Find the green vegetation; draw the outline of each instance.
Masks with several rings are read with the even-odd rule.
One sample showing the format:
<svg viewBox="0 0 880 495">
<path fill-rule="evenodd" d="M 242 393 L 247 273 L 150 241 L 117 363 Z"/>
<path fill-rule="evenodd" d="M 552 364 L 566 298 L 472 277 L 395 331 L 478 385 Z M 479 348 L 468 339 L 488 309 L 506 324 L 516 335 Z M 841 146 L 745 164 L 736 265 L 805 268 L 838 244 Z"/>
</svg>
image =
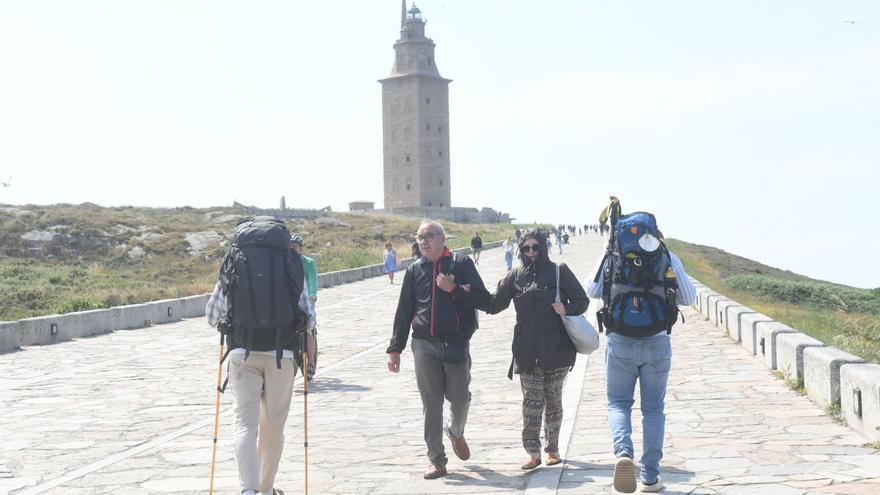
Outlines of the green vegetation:
<svg viewBox="0 0 880 495">
<path fill-rule="evenodd" d="M 840 424 L 846 425 L 846 421 L 843 415 L 840 402 L 835 402 L 828 405 L 825 409 L 826 414 L 832 417 L 834 421 Z"/>
<path fill-rule="evenodd" d="M 773 376 L 779 379 L 783 380 L 784 384 L 790 389 L 796 392 L 800 395 L 806 395 L 806 391 L 803 380 L 797 377 L 794 377 L 789 373 L 778 370 L 775 370 L 771 372 Z"/>
<path fill-rule="evenodd" d="M 716 291 L 828 344 L 873 362 L 880 362 L 880 288 L 862 289 L 821 281 L 778 269 L 710 247 L 697 245 L 671 239 L 667 242 L 671 250 L 680 257 L 689 274 Z"/>
<path fill-rule="evenodd" d="M 242 212 L 229 208 L 196 209 L 188 207 L 163 209 L 127 207 L 108 208 L 86 203 L 81 205 L 25 206 L 0 206 L 0 291 L 4 296 L 0 305 L 0 321 L 50 314 L 95 309 L 209 292 L 213 286 L 234 225 Z M 343 213 L 334 213 L 323 218 L 289 220 L 288 228 L 304 237 L 306 254 L 315 258 L 320 273 L 380 263 L 385 240 L 390 240 L 403 258 L 407 258 L 419 220 L 413 218 Z M 480 232 L 484 242 L 502 240 L 516 228 L 509 224 L 466 224 L 443 222 L 449 236 L 448 244 L 451 248 L 466 247 L 475 232 Z M 200 233 L 203 241 L 186 239 L 194 233 Z"/>
</svg>

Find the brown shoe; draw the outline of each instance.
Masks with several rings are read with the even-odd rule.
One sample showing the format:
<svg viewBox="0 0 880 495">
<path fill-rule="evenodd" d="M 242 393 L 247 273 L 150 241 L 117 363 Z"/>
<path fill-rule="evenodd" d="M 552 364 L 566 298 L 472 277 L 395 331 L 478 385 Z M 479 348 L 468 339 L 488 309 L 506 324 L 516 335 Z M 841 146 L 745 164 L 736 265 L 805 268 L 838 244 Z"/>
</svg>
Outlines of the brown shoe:
<svg viewBox="0 0 880 495">
<path fill-rule="evenodd" d="M 544 464 L 548 466 L 559 464 L 561 461 L 560 457 L 559 457 L 558 453 L 550 453 L 545 456 L 544 460 Z"/>
<path fill-rule="evenodd" d="M 435 479 L 439 478 L 448 474 L 447 470 L 445 465 L 431 463 L 428 468 L 423 475 L 424 479 Z"/>
<path fill-rule="evenodd" d="M 447 427 L 446 433 L 450 440 L 455 454 L 458 458 L 464 461 L 468 460 L 470 457 L 470 452 L 468 444 L 463 436 L 456 438 L 452 436 L 448 428 Z"/>
<path fill-rule="evenodd" d="M 536 456 L 529 456 L 524 464 L 521 465 L 521 469 L 526 470 L 530 470 L 535 468 L 541 465 L 541 460 L 540 455 Z"/>
</svg>

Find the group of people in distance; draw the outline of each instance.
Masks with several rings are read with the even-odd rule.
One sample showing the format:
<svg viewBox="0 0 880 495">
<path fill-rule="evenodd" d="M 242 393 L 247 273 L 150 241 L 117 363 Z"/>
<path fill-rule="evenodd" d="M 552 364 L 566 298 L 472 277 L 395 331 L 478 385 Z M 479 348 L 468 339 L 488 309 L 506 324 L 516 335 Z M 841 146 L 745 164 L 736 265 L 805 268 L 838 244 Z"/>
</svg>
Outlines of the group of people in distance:
<svg viewBox="0 0 880 495">
<path fill-rule="evenodd" d="M 608 254 L 600 263 L 585 288 L 567 265 L 550 260 L 547 230 L 518 230 L 515 242 L 509 235 L 502 245 L 507 272 L 491 293 L 476 270 L 482 242 L 478 232 L 471 241 L 474 258 L 454 255 L 446 245 L 447 233 L 439 222 L 425 219 L 418 227 L 413 257 L 403 276 L 387 356 L 387 369 L 397 374 L 401 368 L 401 354 L 410 342 L 417 387 L 423 406 L 423 431 L 429 465 L 422 475 L 426 479 L 436 479 L 449 474 L 444 435 L 457 458 L 467 461 L 472 454 L 464 433 L 471 405 L 471 339 L 478 326 L 477 310 L 496 315 L 513 304 L 516 313 L 508 378 L 518 375 L 522 394 L 522 445 L 527 455 L 519 467 L 524 470 L 563 463 L 558 442 L 563 416 L 562 393 L 567 376 L 575 364 L 577 353 L 560 317 L 586 313 L 590 298 L 602 299 L 608 309 L 608 281 L 620 276 L 609 268 Z M 644 334 L 622 325 L 608 330 L 605 348 L 609 426 L 615 461 L 613 483 L 618 492 L 633 493 L 641 483 L 641 492 L 658 492 L 664 487 L 660 474 L 665 423 L 664 404 L 671 359 L 669 328 Z M 233 355 L 229 371 L 235 418 L 235 451 L 243 495 L 284 494 L 273 486 L 283 446 L 283 428 L 290 402 L 296 363 L 280 364 L 281 349 L 271 352 L 252 351 L 240 338 L 229 343 Z M 691 305 L 696 293 L 679 259 L 662 247 L 667 256 L 667 277 L 675 280 L 672 305 Z M 632 439 L 631 413 L 636 382 L 639 382 L 643 423 L 643 451 L 638 469 Z M 225 293 L 222 276 L 209 302 L 208 319 L 212 325 L 227 321 Z M 307 328 L 314 330 L 315 278 L 303 277 L 299 307 L 308 317 Z M 399 256 L 389 241 L 383 254 L 384 268 L 393 284 L 393 273 L 400 265 Z M 292 256 L 302 256 L 302 239 L 294 236 Z M 444 407 L 448 400 L 451 412 L 444 424 Z M 619 218 L 619 201 L 615 214 L 611 225 Z M 313 360 L 313 345 L 308 345 L 309 358 Z M 521 264 L 512 267 L 515 253 Z"/>
</svg>

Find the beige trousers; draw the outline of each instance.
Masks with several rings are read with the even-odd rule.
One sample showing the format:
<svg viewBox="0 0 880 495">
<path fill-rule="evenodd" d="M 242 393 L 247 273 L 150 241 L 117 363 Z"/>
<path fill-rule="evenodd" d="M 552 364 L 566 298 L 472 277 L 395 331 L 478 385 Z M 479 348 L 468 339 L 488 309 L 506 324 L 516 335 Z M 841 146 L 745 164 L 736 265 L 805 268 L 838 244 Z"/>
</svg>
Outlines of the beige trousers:
<svg viewBox="0 0 880 495">
<path fill-rule="evenodd" d="M 282 359 L 282 368 L 278 370 L 274 356 L 251 354 L 245 362 L 243 354 L 230 354 L 229 382 L 233 398 L 235 454 L 242 491 L 250 489 L 271 493 L 284 445 L 284 428 L 290 407 L 296 368 L 292 359 Z"/>
</svg>

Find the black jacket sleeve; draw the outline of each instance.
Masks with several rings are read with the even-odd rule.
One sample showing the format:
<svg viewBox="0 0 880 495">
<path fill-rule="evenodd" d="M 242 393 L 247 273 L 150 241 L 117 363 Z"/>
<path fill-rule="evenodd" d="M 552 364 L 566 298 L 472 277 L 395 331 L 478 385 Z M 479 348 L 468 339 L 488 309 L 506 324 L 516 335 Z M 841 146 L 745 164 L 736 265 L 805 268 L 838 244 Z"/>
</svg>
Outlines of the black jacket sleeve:
<svg viewBox="0 0 880 495">
<path fill-rule="evenodd" d="M 482 279 L 473 262 L 470 258 L 465 258 L 457 263 L 455 272 L 456 280 L 456 287 L 451 294 L 453 298 L 460 304 L 466 307 L 476 308 L 481 309 L 480 304 L 485 302 L 489 295 Z M 467 284 L 470 286 L 470 292 L 465 291 L 461 286 Z"/>
<path fill-rule="evenodd" d="M 415 310 L 415 277 L 411 269 L 406 269 L 393 325 L 393 334 L 389 346 L 385 353 L 400 352 L 405 348 L 409 335 L 411 325 Z"/>
<path fill-rule="evenodd" d="M 584 313 L 587 309 L 589 304 L 589 300 L 583 287 L 574 274 L 566 264 L 560 264 L 559 268 L 560 270 L 560 297 L 566 310 L 566 315 L 579 315 Z"/>
<path fill-rule="evenodd" d="M 516 270 L 511 270 L 503 279 L 499 281 L 495 294 L 491 294 L 483 286 L 482 291 L 474 291 L 473 285 L 470 292 L 465 291 L 459 286 L 452 292 L 456 298 L 460 298 L 477 308 L 489 314 L 496 314 L 508 308 L 514 293 L 513 287 L 515 278 Z"/>
</svg>

